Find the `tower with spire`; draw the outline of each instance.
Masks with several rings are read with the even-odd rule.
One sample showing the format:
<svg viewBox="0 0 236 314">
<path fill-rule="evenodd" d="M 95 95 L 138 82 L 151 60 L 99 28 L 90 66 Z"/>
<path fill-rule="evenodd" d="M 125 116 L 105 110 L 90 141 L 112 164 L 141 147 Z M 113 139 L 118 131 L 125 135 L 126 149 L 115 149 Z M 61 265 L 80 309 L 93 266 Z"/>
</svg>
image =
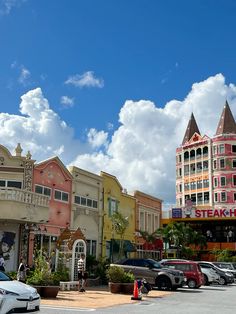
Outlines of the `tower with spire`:
<svg viewBox="0 0 236 314">
<path fill-rule="evenodd" d="M 219 243 L 227 242 L 227 234 L 230 229 L 233 233 L 233 239 L 236 243 L 236 123 L 227 100 L 224 106 L 217 126 L 215 135 L 211 138 L 206 135 L 201 135 L 193 113 L 191 115 L 184 136 L 181 146 L 176 149 L 176 208 L 172 209 L 172 215 L 172 219 L 187 220 L 203 233 L 206 233 L 207 229 L 211 229 L 212 235 L 212 241 Z"/>
</svg>

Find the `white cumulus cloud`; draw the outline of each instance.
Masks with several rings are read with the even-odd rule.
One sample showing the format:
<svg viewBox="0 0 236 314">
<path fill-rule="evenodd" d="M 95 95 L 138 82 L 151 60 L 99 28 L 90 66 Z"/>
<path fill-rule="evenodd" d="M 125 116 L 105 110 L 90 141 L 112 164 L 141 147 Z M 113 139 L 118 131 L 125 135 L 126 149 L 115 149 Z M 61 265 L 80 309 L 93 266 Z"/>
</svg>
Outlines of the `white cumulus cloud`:
<svg viewBox="0 0 236 314">
<path fill-rule="evenodd" d="M 1 143 L 12 150 L 16 147 L 17 143 L 21 141 L 25 154 L 28 149 L 32 152 L 32 157 L 38 161 L 45 159 L 57 154 L 65 164 L 75 165 L 81 168 L 99 174 L 101 170 L 107 172 L 117 177 L 122 186 L 129 191 L 139 190 L 158 197 L 169 203 L 175 203 L 175 160 L 176 148 L 181 145 L 190 116 L 193 111 L 201 134 L 211 136 L 215 134 L 218 122 L 226 100 L 228 101 L 234 116 L 236 116 L 236 86 L 232 84 L 226 84 L 223 74 L 218 74 L 200 82 L 193 84 L 191 89 L 183 100 L 171 100 L 165 104 L 163 108 L 159 107 L 150 100 L 141 100 L 137 101 L 127 100 L 120 109 L 119 118 L 120 127 L 108 131 L 113 132 L 109 138 L 106 131 L 91 128 L 87 133 L 87 143 L 83 144 L 74 138 L 74 132 L 50 107 L 49 103 L 39 87 L 30 91 L 21 97 L 20 110 L 20 115 L 11 115 L 7 113 L 0 113 L 0 133 Z"/>
<path fill-rule="evenodd" d="M 69 77 L 65 82 L 65 84 L 70 84 L 75 86 L 76 87 L 81 87 L 79 88 L 88 87 L 96 87 L 101 88 L 104 86 L 104 82 L 103 79 L 99 78 L 96 78 L 93 71 L 88 71 L 81 75 L 77 74 Z"/>
<path fill-rule="evenodd" d="M 62 96 L 60 100 L 60 102 L 63 106 L 63 107 L 67 108 L 69 107 L 73 107 L 74 105 L 74 99 L 67 96 Z"/>
</svg>

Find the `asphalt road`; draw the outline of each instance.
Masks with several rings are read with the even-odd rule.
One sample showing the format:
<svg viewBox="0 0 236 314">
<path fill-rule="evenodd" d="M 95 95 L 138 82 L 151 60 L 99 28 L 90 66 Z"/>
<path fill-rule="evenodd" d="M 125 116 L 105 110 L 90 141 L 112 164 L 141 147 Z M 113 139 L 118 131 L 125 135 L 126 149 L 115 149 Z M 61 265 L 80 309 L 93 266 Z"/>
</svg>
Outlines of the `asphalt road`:
<svg viewBox="0 0 236 314">
<path fill-rule="evenodd" d="M 194 290 L 187 288 L 179 289 L 171 295 L 160 298 L 149 298 L 133 304 L 118 306 L 102 309 L 93 309 L 79 308 L 75 309 L 69 308 L 62 308 L 41 306 L 41 311 L 36 313 L 51 314 L 53 313 L 62 314 L 66 313 L 71 314 L 85 313 L 104 314 L 108 313 L 117 314 L 140 314 L 171 314 L 169 313 L 178 314 L 231 314 L 235 312 L 236 306 L 236 284 L 225 286 L 221 286 L 217 285 L 213 286 L 203 286 L 199 289 Z"/>
</svg>

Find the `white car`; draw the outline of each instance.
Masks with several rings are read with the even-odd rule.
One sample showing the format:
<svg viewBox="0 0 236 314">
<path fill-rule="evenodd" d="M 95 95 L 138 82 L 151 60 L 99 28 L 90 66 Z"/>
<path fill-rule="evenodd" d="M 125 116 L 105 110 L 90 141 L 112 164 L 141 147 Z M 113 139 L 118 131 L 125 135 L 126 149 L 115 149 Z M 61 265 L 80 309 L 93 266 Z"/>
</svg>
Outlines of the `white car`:
<svg viewBox="0 0 236 314">
<path fill-rule="evenodd" d="M 32 311 L 39 310 L 40 306 L 40 295 L 38 294 L 36 289 L 31 286 L 15 280 L 13 280 L 3 272 L 0 270 L 0 314 L 4 314 L 11 313 L 15 311 Z"/>
<path fill-rule="evenodd" d="M 201 270 L 204 276 L 204 285 L 209 285 L 215 283 L 219 283 L 220 277 L 213 269 L 201 267 Z"/>
</svg>

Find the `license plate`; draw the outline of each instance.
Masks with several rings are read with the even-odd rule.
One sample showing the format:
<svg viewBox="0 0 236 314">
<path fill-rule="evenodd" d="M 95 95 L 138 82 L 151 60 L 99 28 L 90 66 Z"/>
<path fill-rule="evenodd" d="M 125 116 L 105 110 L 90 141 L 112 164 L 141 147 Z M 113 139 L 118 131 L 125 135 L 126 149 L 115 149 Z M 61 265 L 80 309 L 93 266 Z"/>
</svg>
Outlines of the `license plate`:
<svg viewBox="0 0 236 314">
<path fill-rule="evenodd" d="M 34 310 L 36 306 L 34 302 L 28 302 L 27 305 L 27 310 Z"/>
</svg>

